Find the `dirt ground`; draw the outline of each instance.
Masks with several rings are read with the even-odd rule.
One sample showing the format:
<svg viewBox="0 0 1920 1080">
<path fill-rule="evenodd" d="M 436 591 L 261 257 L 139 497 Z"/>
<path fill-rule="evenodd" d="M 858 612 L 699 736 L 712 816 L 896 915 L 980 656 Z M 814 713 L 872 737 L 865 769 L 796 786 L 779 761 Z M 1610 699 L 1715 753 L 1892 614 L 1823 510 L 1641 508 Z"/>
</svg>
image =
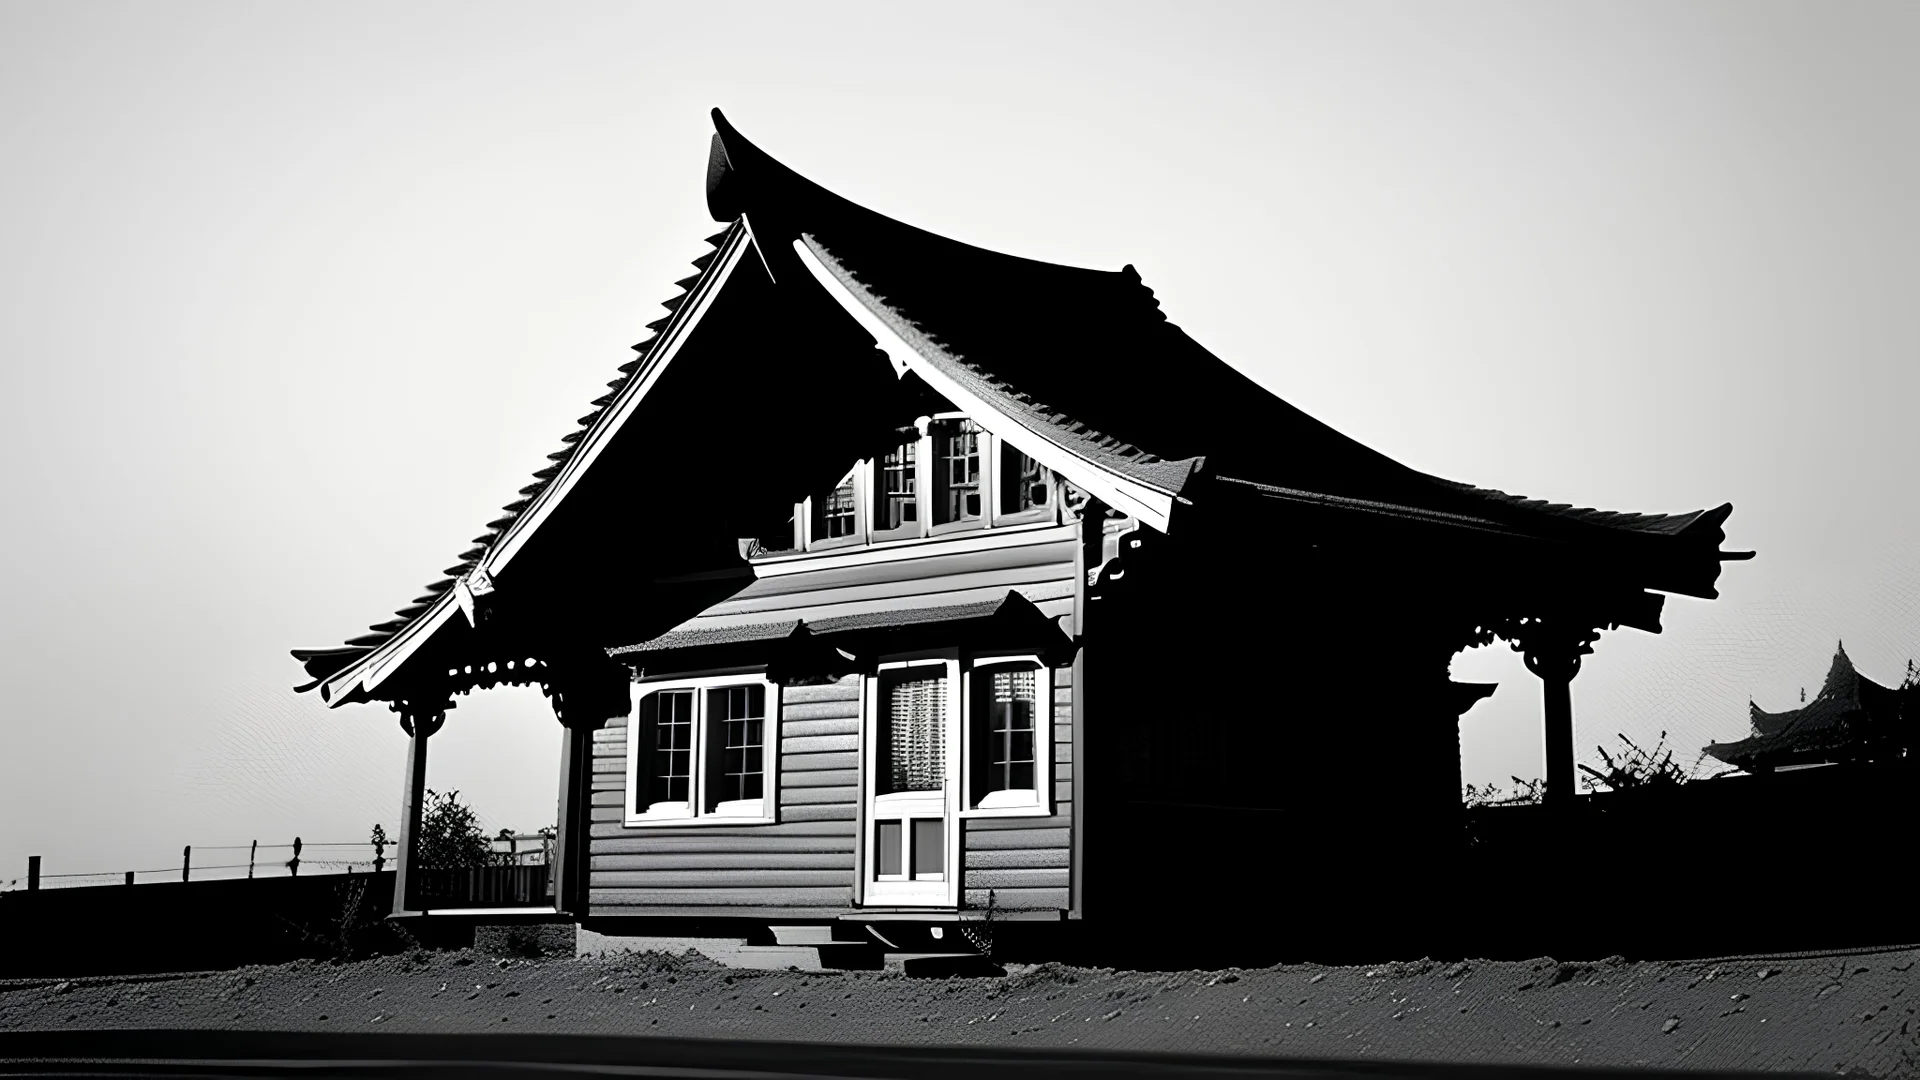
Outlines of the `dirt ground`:
<svg viewBox="0 0 1920 1080">
<path fill-rule="evenodd" d="M 1371 968 L 1284 967 L 1171 974 L 1012 966 L 1006 978 L 923 979 L 888 973 L 751 972 L 725 969 L 698 955 L 635 954 L 567 960 L 502 960 L 464 951 L 414 954 L 349 964 L 300 963 L 211 974 L 0 983 L 0 1029 L 203 1027 L 267 1030 L 362 1030 L 552 1032 L 872 1043 L 1067 1047 L 1317 1058 L 1409 1059 L 1522 1064 L 1797 1070 L 1920 1077 L 1920 1026 L 1914 952 L 1710 963 L 1419 962 Z"/>
</svg>

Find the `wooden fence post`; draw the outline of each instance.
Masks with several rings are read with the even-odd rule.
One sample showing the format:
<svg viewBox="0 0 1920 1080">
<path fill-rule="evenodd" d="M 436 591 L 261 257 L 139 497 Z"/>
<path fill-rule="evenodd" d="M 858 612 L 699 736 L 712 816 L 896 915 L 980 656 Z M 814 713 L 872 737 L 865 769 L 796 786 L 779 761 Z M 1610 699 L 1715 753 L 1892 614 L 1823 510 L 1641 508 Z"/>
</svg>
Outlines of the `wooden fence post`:
<svg viewBox="0 0 1920 1080">
<path fill-rule="evenodd" d="M 28 861 L 28 891 L 38 891 L 40 887 L 41 865 L 41 855 L 30 855 Z"/>
<path fill-rule="evenodd" d="M 125 874 L 125 884 L 130 885 L 134 884 L 134 871 L 127 871 Z"/>
<path fill-rule="evenodd" d="M 248 869 L 248 878 L 252 879 L 254 876 L 258 843 L 256 839 L 251 842 Z"/>
<path fill-rule="evenodd" d="M 183 849 L 182 882 L 188 881 L 190 877 L 190 868 L 191 846 L 187 845 Z"/>
</svg>

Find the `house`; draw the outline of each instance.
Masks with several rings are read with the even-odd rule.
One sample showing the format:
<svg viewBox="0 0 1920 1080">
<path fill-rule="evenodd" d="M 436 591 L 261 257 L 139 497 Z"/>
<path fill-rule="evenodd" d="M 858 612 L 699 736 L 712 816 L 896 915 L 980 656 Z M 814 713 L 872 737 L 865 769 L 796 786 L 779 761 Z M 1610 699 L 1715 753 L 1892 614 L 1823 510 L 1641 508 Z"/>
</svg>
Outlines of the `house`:
<svg viewBox="0 0 1920 1080">
<path fill-rule="evenodd" d="M 408 831 L 416 827 L 428 745 L 460 695 L 503 684 L 538 684 L 551 699 L 566 740 L 552 910 L 602 933 L 773 935 L 783 942 L 876 937 L 894 945 L 983 920 L 1014 932 L 1114 942 L 1153 937 L 1277 936 L 1276 925 L 1418 928 L 1441 916 L 1396 881 L 1435 895 L 1460 835 L 1459 715 L 1493 688 L 1450 682 L 1453 655 L 1501 637 L 1542 680 L 1549 803 L 1573 799 L 1570 682 L 1602 630 L 1658 631 L 1664 593 L 1714 598 L 1724 534 L 1731 506 L 1674 515 L 1619 514 L 1525 499 L 1416 472 L 1315 421 L 1211 354 L 1169 322 L 1133 267 L 1105 272 L 1027 260 L 935 235 L 861 207 L 802 178 L 746 140 L 717 111 L 706 179 L 714 245 L 574 434 L 461 560 L 409 606 L 340 647 L 295 652 L 328 705 L 386 703 L 409 738 Z M 395 916 L 417 917 L 403 841 Z"/>
<path fill-rule="evenodd" d="M 1909 757 L 1920 743 L 1915 737 L 1920 726 L 1920 684 L 1909 684 L 1893 689 L 1861 676 L 1839 643 L 1820 691 L 1800 708 L 1772 714 L 1749 702 L 1751 733 L 1742 740 L 1707 745 L 1702 752 L 1752 775 L 1830 764 L 1901 761 Z"/>
</svg>

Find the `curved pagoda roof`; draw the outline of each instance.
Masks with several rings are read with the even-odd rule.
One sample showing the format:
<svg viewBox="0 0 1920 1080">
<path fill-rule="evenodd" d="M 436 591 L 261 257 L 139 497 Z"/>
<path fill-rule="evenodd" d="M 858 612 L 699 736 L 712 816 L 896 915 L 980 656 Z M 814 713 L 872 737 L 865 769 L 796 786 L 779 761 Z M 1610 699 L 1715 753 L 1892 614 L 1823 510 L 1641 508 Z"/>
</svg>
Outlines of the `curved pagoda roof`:
<svg viewBox="0 0 1920 1080">
<path fill-rule="evenodd" d="M 1845 761 L 1889 753 L 1897 755 L 1911 746 L 1914 726 L 1920 723 L 1920 687 L 1888 688 L 1861 675 L 1839 643 L 1820 691 L 1799 709 L 1774 713 L 1749 702 L 1751 734 L 1741 741 L 1708 744 L 1703 753 L 1747 771 L 1764 771 L 1781 766 Z"/>
<path fill-rule="evenodd" d="M 1037 454 L 1047 447 L 1076 469 L 1164 500 L 1164 506 L 1212 501 L 1280 507 L 1305 505 L 1361 520 L 1393 519 L 1565 548 L 1620 571 L 1634 587 L 1712 598 L 1721 560 L 1751 556 L 1719 550 L 1732 504 L 1677 514 L 1622 513 L 1531 499 L 1432 476 L 1396 462 L 1304 413 L 1206 350 L 1171 322 L 1132 265 L 1111 272 L 1036 261 L 946 238 L 864 208 L 802 177 L 749 142 L 716 110 L 707 173 L 708 208 L 728 228 L 708 240 L 721 249 L 700 258 L 646 341 L 531 482 L 422 596 L 339 647 L 294 650 L 312 680 L 298 689 L 345 685 L 341 675 L 377 659 L 387 670 L 399 663 L 400 639 L 436 633 L 459 599 L 463 609 L 517 537 L 539 524 L 519 520 L 569 496 L 576 459 L 617 433 L 649 372 L 673 360 L 668 340 L 700 317 L 686 301 L 720 272 L 715 258 L 746 244 L 781 290 L 818 307 L 831 286 L 799 271 L 805 251 L 844 292 L 826 305 L 855 303 L 911 349 L 918 374 L 989 408 Z M 369 700 L 359 693 L 330 700 Z"/>
</svg>

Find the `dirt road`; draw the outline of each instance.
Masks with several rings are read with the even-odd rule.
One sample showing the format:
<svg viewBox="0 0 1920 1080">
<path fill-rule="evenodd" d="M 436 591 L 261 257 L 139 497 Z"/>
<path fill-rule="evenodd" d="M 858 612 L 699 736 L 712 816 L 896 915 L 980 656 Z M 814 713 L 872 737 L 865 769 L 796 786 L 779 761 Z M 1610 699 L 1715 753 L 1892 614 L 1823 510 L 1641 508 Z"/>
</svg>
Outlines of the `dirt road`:
<svg viewBox="0 0 1920 1080">
<path fill-rule="evenodd" d="M 470 951 L 415 954 L 341 965 L 306 963 L 201 975 L 0 984 L 0 1029 L 201 1027 L 270 1030 L 513 1031 L 934 1045 L 986 1045 L 1526 1064 L 1792 1070 L 1920 1077 L 1920 1000 L 1912 951 L 1810 959 L 1671 964 L 1517 962 L 1411 963 L 1372 968 L 1291 967 L 1168 974 L 1043 967 L 1012 968 L 1006 978 L 929 980 L 884 973 L 745 972 L 721 968 L 702 957 L 649 954 L 573 960 L 497 960 Z"/>
</svg>

